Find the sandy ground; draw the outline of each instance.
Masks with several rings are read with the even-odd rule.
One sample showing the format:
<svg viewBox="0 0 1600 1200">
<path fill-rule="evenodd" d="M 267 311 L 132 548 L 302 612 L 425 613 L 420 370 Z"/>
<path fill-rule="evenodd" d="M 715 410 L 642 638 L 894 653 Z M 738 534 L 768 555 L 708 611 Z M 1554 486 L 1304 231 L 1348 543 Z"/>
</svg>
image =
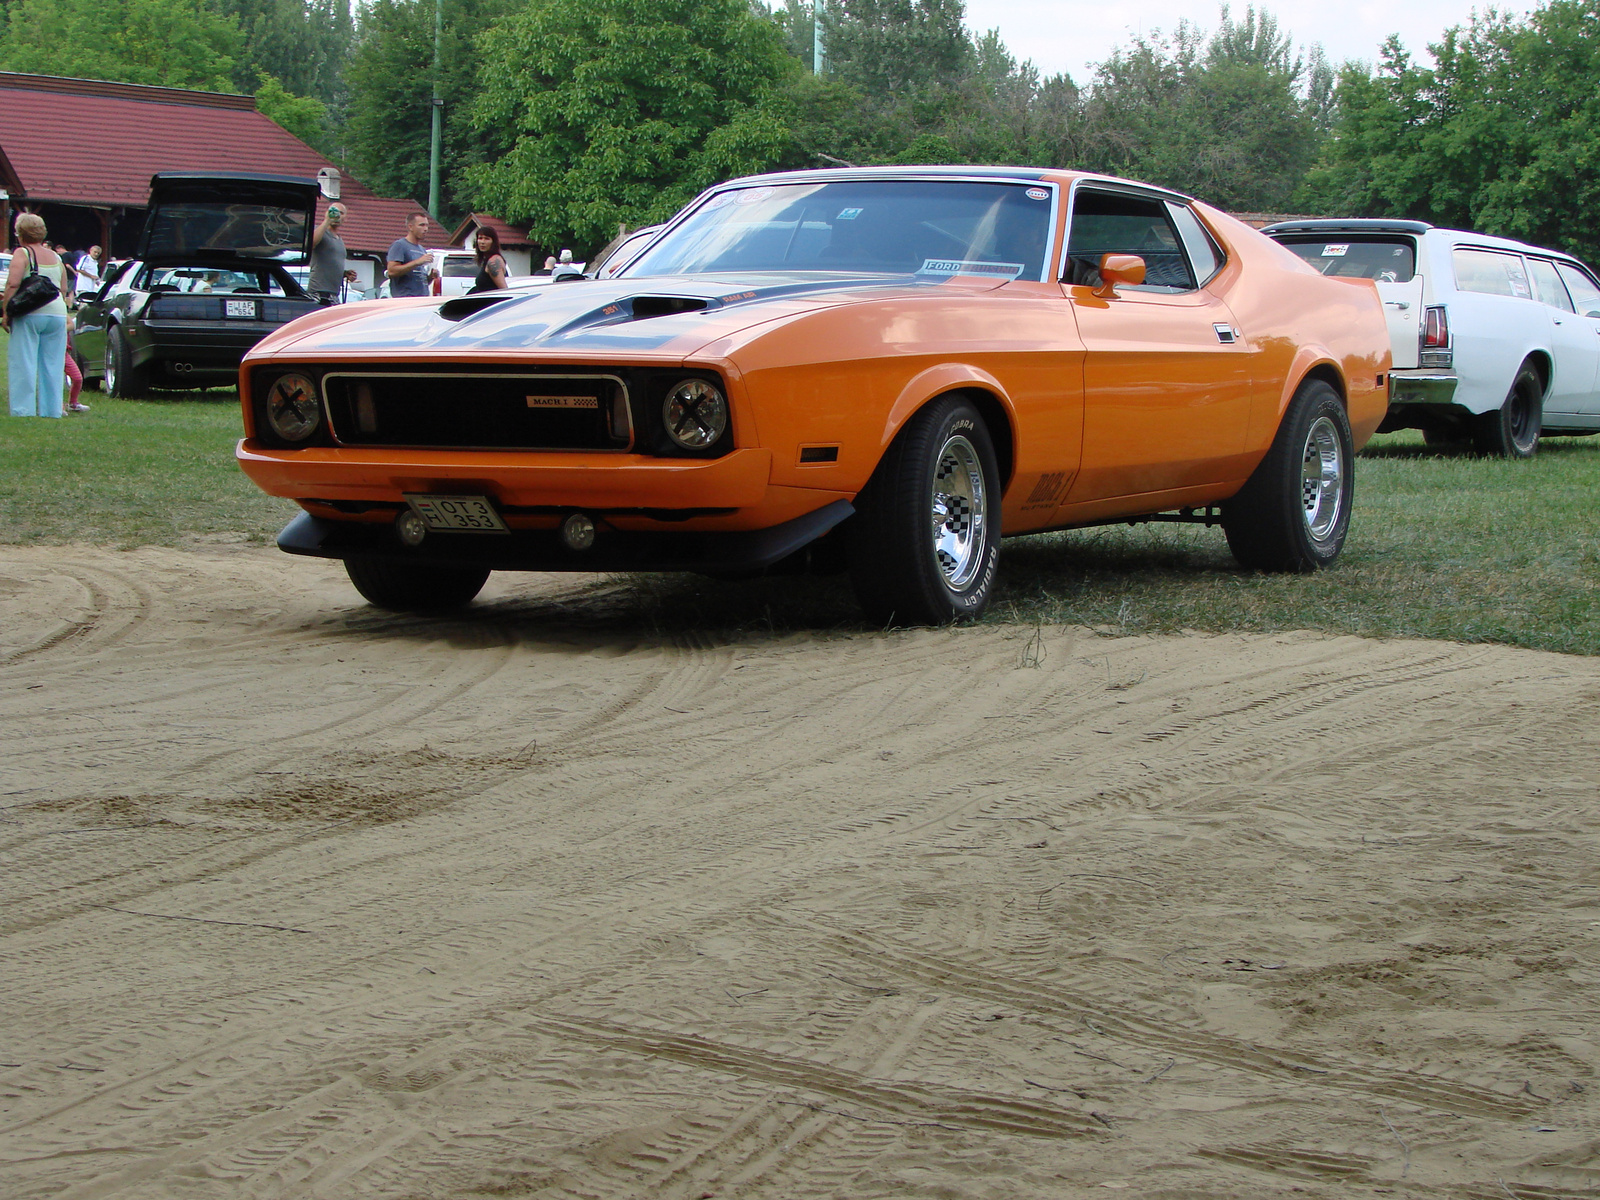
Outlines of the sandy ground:
<svg viewBox="0 0 1600 1200">
<path fill-rule="evenodd" d="M 256 548 L 188 551 L 55 548 L 0 553 L 0 1194 L 7 1199 L 246 1197 L 1077 1197 L 1432 1196 L 1495 1199 L 1600 1196 L 1600 856 L 1600 662 L 1499 648 L 1314 636 L 1113 638 L 1071 628 L 665 637 L 605 619 L 585 579 L 499 578 L 464 619 L 394 618 L 361 605 L 337 568 Z"/>
</svg>

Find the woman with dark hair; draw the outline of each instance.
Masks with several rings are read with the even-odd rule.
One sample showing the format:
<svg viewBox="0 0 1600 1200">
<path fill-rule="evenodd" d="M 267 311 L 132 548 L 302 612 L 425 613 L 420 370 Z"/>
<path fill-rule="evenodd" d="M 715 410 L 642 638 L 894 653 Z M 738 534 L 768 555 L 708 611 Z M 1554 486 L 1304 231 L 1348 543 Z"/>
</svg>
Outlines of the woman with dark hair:
<svg viewBox="0 0 1600 1200">
<path fill-rule="evenodd" d="M 470 293 L 502 289 L 507 286 L 508 274 L 506 263 L 501 254 L 498 237 L 494 230 L 481 226 L 476 232 L 474 240 L 476 261 L 479 269 Z"/>
</svg>

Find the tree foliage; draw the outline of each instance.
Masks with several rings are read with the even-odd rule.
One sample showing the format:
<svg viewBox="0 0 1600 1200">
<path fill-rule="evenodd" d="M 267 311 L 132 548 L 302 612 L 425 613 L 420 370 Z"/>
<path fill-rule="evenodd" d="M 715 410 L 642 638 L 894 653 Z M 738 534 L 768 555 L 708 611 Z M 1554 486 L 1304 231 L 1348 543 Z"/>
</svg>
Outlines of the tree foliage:
<svg viewBox="0 0 1600 1200">
<path fill-rule="evenodd" d="M 786 143 L 786 128 L 773 98 L 774 87 L 795 68 L 784 52 L 777 26 L 753 13 L 743 0 L 536 0 L 484 34 L 475 127 L 497 150 L 496 156 L 466 172 L 471 188 L 483 206 L 527 226 L 543 242 L 572 239 L 595 246 L 614 234 L 618 224 L 663 219 L 704 186 L 731 175 L 760 170 L 776 163 Z"/>
<path fill-rule="evenodd" d="M 198 0 L 15 0 L 7 6 L 5 28 L 0 38 L 0 69 L 151 85 L 219 91 L 233 90 L 233 72 L 242 41 L 237 22 Z"/>
<path fill-rule="evenodd" d="M 1339 79 L 1333 132 L 1301 195 L 1305 205 L 1324 211 L 1379 216 L 1403 216 L 1516 237 L 1594 257 L 1600 254 L 1600 238 L 1591 221 L 1600 185 L 1600 0 L 1554 0 L 1520 20 L 1491 11 L 1474 17 L 1467 27 L 1450 29 L 1432 49 L 1433 67 L 1416 64 L 1396 38 L 1387 43 L 1375 74 L 1347 66 Z"/>
<path fill-rule="evenodd" d="M 317 147 L 325 138 L 328 107 L 315 97 L 296 96 L 287 91 L 277 79 L 262 71 L 259 85 L 254 94 L 258 111 L 301 140 Z"/>
<path fill-rule="evenodd" d="M 235 82 L 240 91 L 254 92 L 263 73 L 275 79 L 291 96 L 315 98 L 332 109 L 343 104 L 343 72 L 353 46 L 354 28 L 347 0 L 211 0 L 212 8 L 236 21 L 243 38 L 234 69 Z"/>
<path fill-rule="evenodd" d="M 343 131 L 350 169 L 380 195 L 425 200 L 428 194 L 434 79 L 433 75 L 435 0 L 372 0 L 361 9 L 355 51 L 344 74 L 349 93 L 349 115 Z M 473 41 L 511 7 L 511 0 L 444 0 L 440 90 L 443 101 L 444 127 L 441 166 L 443 216 L 461 216 L 472 206 L 460 183 L 465 169 L 483 156 L 482 140 L 473 130 L 469 113 L 478 90 L 479 58 Z"/>
</svg>

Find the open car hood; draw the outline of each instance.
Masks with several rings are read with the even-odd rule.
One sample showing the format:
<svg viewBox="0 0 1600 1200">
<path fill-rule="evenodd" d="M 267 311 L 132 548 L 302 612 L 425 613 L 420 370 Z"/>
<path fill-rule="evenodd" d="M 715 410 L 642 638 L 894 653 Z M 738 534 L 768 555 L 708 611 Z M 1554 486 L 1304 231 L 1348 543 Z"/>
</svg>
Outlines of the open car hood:
<svg viewBox="0 0 1600 1200">
<path fill-rule="evenodd" d="M 319 190 L 316 180 L 287 176 L 244 174 L 158 173 L 152 177 L 148 215 L 136 254 L 140 259 L 173 262 L 192 260 L 266 261 L 286 265 L 304 264 L 308 259 Z"/>
</svg>

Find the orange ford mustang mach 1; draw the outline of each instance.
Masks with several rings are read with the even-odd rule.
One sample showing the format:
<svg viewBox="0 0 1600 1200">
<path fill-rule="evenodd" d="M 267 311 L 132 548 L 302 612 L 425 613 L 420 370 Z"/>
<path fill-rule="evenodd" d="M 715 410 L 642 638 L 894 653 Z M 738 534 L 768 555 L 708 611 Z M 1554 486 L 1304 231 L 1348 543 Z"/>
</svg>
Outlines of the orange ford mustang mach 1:
<svg viewBox="0 0 1600 1200">
<path fill-rule="evenodd" d="M 492 570 L 689 570 L 715 574 L 802 567 L 846 569 L 871 621 L 937 624 L 977 616 L 993 592 L 1001 536 L 1143 518 L 1220 521 L 1235 557 L 1250 569 L 1305 572 L 1333 563 L 1347 537 L 1355 455 L 1385 414 L 1390 348 L 1382 307 L 1370 280 L 1325 279 L 1288 251 L 1221 212 L 1173 192 L 1118 179 L 1043 169 L 928 167 L 811 171 L 737 179 L 702 194 L 617 276 L 528 290 L 343 306 L 301 318 L 260 342 L 240 367 L 245 435 L 237 459 L 258 486 L 305 509 L 278 537 L 288 553 L 341 559 L 360 594 L 387 609 L 441 610 L 470 602 Z"/>
</svg>

